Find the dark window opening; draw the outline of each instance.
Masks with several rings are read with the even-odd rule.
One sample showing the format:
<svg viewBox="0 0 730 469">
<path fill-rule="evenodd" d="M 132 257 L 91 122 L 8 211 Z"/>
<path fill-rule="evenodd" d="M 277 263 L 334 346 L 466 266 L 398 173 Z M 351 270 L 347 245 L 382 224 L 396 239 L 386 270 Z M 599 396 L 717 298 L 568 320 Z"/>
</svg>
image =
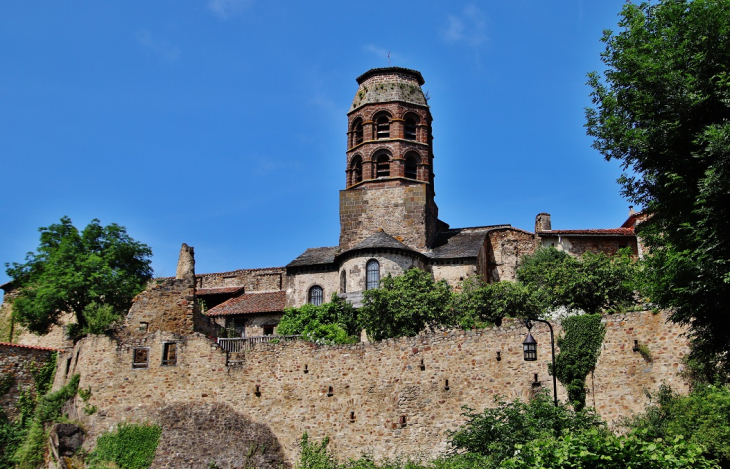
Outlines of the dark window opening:
<svg viewBox="0 0 730 469">
<path fill-rule="evenodd" d="M 66 362 L 66 366 L 65 373 L 64 377 L 67 378 L 70 370 L 72 359 L 72 358 L 73 357 L 69 356 Z"/>
<path fill-rule="evenodd" d="M 274 331 L 275 327 L 274 325 L 265 325 L 267 326 L 263 326 L 263 335 L 266 336 L 274 335 Z"/>
<path fill-rule="evenodd" d="M 352 410 L 350 413 L 350 421 L 353 422 L 355 421 L 355 414 Z"/>
<path fill-rule="evenodd" d="M 362 143 L 364 139 L 364 135 L 362 123 L 361 121 L 358 121 L 355 126 L 354 133 L 354 145 L 358 145 Z"/>
<path fill-rule="evenodd" d="M 376 177 L 390 177 L 390 158 L 386 155 L 381 155 L 377 157 L 376 168 Z"/>
<path fill-rule="evenodd" d="M 379 286 L 380 277 L 379 262 L 376 260 L 369 260 L 366 266 L 366 290 L 377 289 Z"/>
<path fill-rule="evenodd" d="M 356 157 L 353 161 L 352 166 L 352 185 L 356 184 L 362 181 L 362 161 L 360 157 Z"/>
<path fill-rule="evenodd" d="M 162 366 L 169 366 L 176 365 L 177 351 L 177 343 L 173 342 L 168 343 L 163 343 L 163 351 Z"/>
<path fill-rule="evenodd" d="M 377 139 L 383 139 L 390 138 L 390 122 L 387 116 L 382 116 L 377 119 Z"/>
<path fill-rule="evenodd" d="M 399 423 L 401 427 L 405 427 L 407 423 L 406 419 L 406 415 L 401 415 L 399 421 Z"/>
<path fill-rule="evenodd" d="M 416 129 L 417 123 L 415 118 L 411 117 L 408 117 L 405 119 L 404 134 L 405 139 L 412 140 L 416 140 Z"/>
<path fill-rule="evenodd" d="M 148 368 L 149 360 L 149 349 L 145 348 L 133 348 L 133 360 L 132 369 L 139 369 Z"/>
<path fill-rule="evenodd" d="M 414 156 L 410 155 L 406 157 L 405 168 L 405 177 L 412 179 L 417 179 L 418 161 Z"/>
<path fill-rule="evenodd" d="M 333 395 L 333 387 L 331 386 L 328 387 L 327 395 L 328 397 L 332 397 Z"/>
<path fill-rule="evenodd" d="M 323 291 L 322 287 L 315 285 L 310 288 L 308 296 L 308 303 L 317 306 L 321 305 L 323 302 Z"/>
<path fill-rule="evenodd" d="M 347 293 L 347 287 L 346 272 L 344 269 L 341 273 L 340 278 L 340 293 Z"/>
<path fill-rule="evenodd" d="M 140 322 L 139 330 L 142 332 L 148 332 L 149 327 L 149 323 L 147 322 Z"/>
</svg>

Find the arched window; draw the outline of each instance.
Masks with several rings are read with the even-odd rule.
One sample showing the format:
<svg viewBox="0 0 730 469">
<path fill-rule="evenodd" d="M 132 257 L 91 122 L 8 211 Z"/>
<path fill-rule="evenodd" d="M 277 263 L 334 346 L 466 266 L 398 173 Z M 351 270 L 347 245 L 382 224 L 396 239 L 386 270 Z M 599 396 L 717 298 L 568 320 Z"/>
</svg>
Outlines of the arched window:
<svg viewBox="0 0 730 469">
<path fill-rule="evenodd" d="M 386 115 L 382 115 L 376 119 L 376 131 L 377 139 L 383 139 L 390 138 L 390 118 Z"/>
<path fill-rule="evenodd" d="M 406 178 L 417 179 L 418 168 L 418 164 L 421 158 L 416 155 L 412 154 L 407 154 L 405 162 L 405 172 L 404 174 Z"/>
<path fill-rule="evenodd" d="M 390 177 L 390 157 L 386 154 L 382 154 L 377 157 L 376 164 L 376 177 Z"/>
<path fill-rule="evenodd" d="M 323 290 L 321 286 L 315 285 L 309 289 L 308 299 L 308 303 L 317 306 L 321 305 L 323 302 Z"/>
<path fill-rule="evenodd" d="M 416 136 L 417 122 L 416 118 L 411 115 L 408 115 L 405 120 L 404 131 L 404 135 L 405 139 L 410 140 L 416 140 Z"/>
<path fill-rule="evenodd" d="M 353 158 L 351 165 L 352 173 L 352 185 L 357 184 L 362 181 L 362 160 L 360 156 L 357 156 Z"/>
<path fill-rule="evenodd" d="M 376 260 L 372 259 L 367 262 L 366 267 L 366 290 L 375 289 L 379 288 L 380 276 L 380 269 L 379 262 Z"/>
<path fill-rule="evenodd" d="M 355 122 L 353 126 L 353 142 L 352 146 L 358 145 L 362 143 L 364 139 L 362 120 L 358 118 Z"/>
<path fill-rule="evenodd" d="M 340 280 L 340 293 L 347 293 L 346 275 L 346 271 L 344 269 L 341 271 Z"/>
</svg>

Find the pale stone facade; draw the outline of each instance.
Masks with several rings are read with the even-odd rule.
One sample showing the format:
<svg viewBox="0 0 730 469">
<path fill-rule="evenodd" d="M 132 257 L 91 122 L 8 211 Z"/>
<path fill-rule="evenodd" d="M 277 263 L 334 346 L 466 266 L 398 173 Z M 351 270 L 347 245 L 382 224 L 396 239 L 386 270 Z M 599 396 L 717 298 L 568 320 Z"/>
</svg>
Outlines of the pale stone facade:
<svg viewBox="0 0 730 469">
<path fill-rule="evenodd" d="M 378 459 L 403 455 L 434 457 L 447 449 L 445 432 L 462 424 L 461 405 L 479 409 L 495 405 L 493 396 L 527 399 L 538 389 L 553 387 L 546 368 L 549 360 L 549 331 L 539 323 L 531 331 L 539 343 L 538 362 L 523 362 L 522 343 L 527 329 L 519 322 L 507 318 L 499 328 L 468 331 L 456 330 L 351 346 L 318 346 L 302 341 L 258 345 L 244 354 L 240 364 L 228 365 L 226 353 L 202 334 L 181 335 L 159 330 L 126 343 L 100 336 L 88 337 L 61 355 L 55 385 L 57 389 L 76 372 L 81 375 L 80 386 L 93 392 L 88 404 L 98 406 L 98 412 L 89 416 L 79 410 L 86 404 L 75 398 L 78 417 L 88 432 L 86 446 L 91 448 L 96 437 L 120 421 L 154 421 L 160 409 L 167 405 L 226 403 L 237 413 L 270 429 L 291 461 L 296 459 L 299 439 L 305 430 L 313 438 L 331 437 L 331 447 L 342 457 L 359 457 L 364 450 Z M 647 401 L 644 390 L 656 390 L 663 381 L 683 393 L 688 385 L 677 375 L 688 349 L 682 328 L 667 322 L 666 313 L 638 312 L 605 317 L 607 331 L 595 373 L 589 377 L 588 401 L 608 421 L 642 410 Z M 177 343 L 176 363 L 166 366 L 164 356 L 165 344 Z M 134 350 L 147 349 L 147 367 L 133 368 Z M 647 346 L 653 355 L 651 363 L 632 350 L 635 342 Z M 559 383 L 559 399 L 566 395 Z M 556 335 L 562 332 L 556 323 Z"/>
</svg>

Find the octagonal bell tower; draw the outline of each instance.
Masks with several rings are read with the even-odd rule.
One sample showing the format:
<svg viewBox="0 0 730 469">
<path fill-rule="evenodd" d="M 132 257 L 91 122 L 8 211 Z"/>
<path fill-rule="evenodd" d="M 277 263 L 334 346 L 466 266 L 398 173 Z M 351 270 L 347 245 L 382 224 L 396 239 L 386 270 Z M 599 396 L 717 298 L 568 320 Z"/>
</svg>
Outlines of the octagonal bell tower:
<svg viewBox="0 0 730 469">
<path fill-rule="evenodd" d="M 348 116 L 346 175 L 346 188 L 340 192 L 340 219 L 341 223 L 340 246 L 342 250 L 350 249 L 376 232 L 383 231 L 412 248 L 422 252 L 429 249 L 439 230 L 438 210 L 434 201 L 432 136 L 431 129 L 432 117 L 422 89 L 424 79 L 419 71 L 397 67 L 371 69 L 356 79 L 359 85 Z"/>
</svg>

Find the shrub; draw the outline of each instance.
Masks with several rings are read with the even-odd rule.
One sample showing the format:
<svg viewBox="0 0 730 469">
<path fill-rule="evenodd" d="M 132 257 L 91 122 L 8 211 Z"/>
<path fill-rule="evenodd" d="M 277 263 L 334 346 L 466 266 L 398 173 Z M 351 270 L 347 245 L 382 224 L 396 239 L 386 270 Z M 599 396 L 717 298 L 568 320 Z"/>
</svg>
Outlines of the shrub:
<svg viewBox="0 0 730 469">
<path fill-rule="evenodd" d="M 468 407 L 464 407 L 465 424 L 458 430 L 449 434 L 450 443 L 454 451 L 474 453 L 489 457 L 496 464 L 513 455 L 516 445 L 523 444 L 536 439 L 558 436 L 565 432 L 594 428 L 604 431 L 605 426 L 591 409 L 576 412 L 563 405 L 555 406 L 549 392 L 546 390 L 539 393 L 528 403 L 517 400 L 508 403 L 495 396 L 498 407 L 485 409 L 481 414 Z"/>
<path fill-rule="evenodd" d="M 656 469 L 685 468 L 690 469 L 713 469 L 719 467 L 715 462 L 702 457 L 702 447 L 677 437 L 670 441 L 657 440 L 649 441 L 634 433 L 624 436 L 618 436 L 594 429 L 576 433 L 571 433 L 556 437 L 541 438 L 516 447 L 517 449 L 515 456 L 503 462 L 501 467 L 515 469 L 548 468 L 552 469 L 573 468 L 619 469 L 631 468 Z"/>
<path fill-rule="evenodd" d="M 644 413 L 624 421 L 625 426 L 643 431 L 647 439 L 661 438 L 667 440 L 680 436 L 690 443 L 705 447 L 704 453 L 708 458 L 717 459 L 723 468 L 730 468 L 730 391 L 728 387 L 708 385 L 699 386 L 690 395 L 680 396 L 668 386 L 662 385 L 658 393 L 650 395 L 651 401 Z"/>
<path fill-rule="evenodd" d="M 97 445 L 93 452 L 88 455 L 89 469 L 108 467 L 113 467 L 121 469 L 147 469 L 153 461 L 161 433 L 160 427 L 156 425 L 138 424 L 131 424 L 121 423 L 116 430 L 99 436 L 97 440 Z M 113 466 L 106 464 L 111 462 Z"/>
<path fill-rule="evenodd" d="M 297 308 L 285 308 L 283 317 L 277 327 L 278 335 L 302 335 L 306 339 L 313 342 L 329 344 L 343 344 L 357 342 L 358 331 L 355 310 L 349 302 L 333 294 L 331 302 L 316 306 L 307 304 Z"/>
</svg>

